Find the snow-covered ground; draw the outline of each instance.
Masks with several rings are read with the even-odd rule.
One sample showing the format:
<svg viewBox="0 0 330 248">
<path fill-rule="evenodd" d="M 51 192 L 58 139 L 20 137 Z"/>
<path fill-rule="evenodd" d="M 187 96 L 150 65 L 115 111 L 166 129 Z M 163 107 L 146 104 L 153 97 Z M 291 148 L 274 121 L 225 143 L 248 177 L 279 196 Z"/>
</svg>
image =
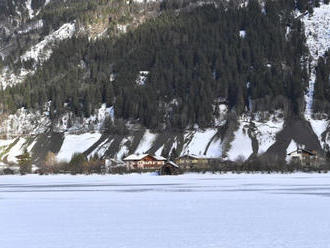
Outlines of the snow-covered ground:
<svg viewBox="0 0 330 248">
<path fill-rule="evenodd" d="M 200 156 L 204 156 L 208 155 L 208 157 L 220 157 L 221 155 L 222 149 L 220 143 L 215 140 L 212 142 L 210 151 L 208 145 L 213 138 L 216 134 L 218 129 L 214 128 L 207 128 L 209 129 L 202 130 L 186 131 L 184 135 L 185 144 L 182 151 L 181 155 L 190 154 L 194 154 Z"/>
<path fill-rule="evenodd" d="M 157 137 L 157 134 L 154 134 L 150 132 L 151 131 L 147 129 L 144 134 L 136 150 L 135 151 L 136 154 L 140 154 L 147 153 L 150 148 L 152 147 L 153 143 Z"/>
<path fill-rule="evenodd" d="M 253 153 L 252 146 L 252 140 L 247 133 L 253 123 L 255 127 L 250 130 L 257 141 L 259 146 L 258 153 L 266 152 L 269 147 L 275 143 L 277 133 L 282 130 L 284 120 L 273 115 L 268 120 L 250 120 L 242 118 L 239 120 L 240 124 L 239 129 L 234 132 L 233 140 L 230 144 L 225 139 L 219 135 L 217 128 L 186 130 L 184 133 L 184 142 L 182 150 L 179 155 L 192 154 L 203 157 L 214 158 L 225 157 L 232 160 L 236 160 L 241 155 L 246 159 Z M 56 130 L 64 133 L 64 140 L 57 157 L 58 161 L 63 160 L 69 161 L 74 153 L 80 152 L 84 152 L 94 145 L 101 138 L 102 129 L 102 125 L 106 117 L 114 118 L 113 108 L 108 108 L 104 105 L 99 109 L 97 109 L 94 116 L 75 122 L 71 121 L 72 127 L 68 128 L 70 116 L 69 114 L 64 115 L 59 125 L 57 125 Z M 29 133 L 35 135 L 42 133 L 47 129 L 49 122 L 47 111 L 42 114 L 30 113 L 26 110 L 22 109 L 15 115 L 10 115 L 0 128 L 0 132 L 7 133 L 8 137 L 16 137 L 16 134 Z M 134 154 L 148 153 L 156 145 L 156 141 L 160 133 L 153 133 L 147 129 L 135 149 Z M 5 143 L 0 142 L 0 146 L 4 149 L 8 148 L 7 152 L 1 157 L 3 158 L 8 155 L 12 162 L 16 161 L 14 158 L 22 153 L 26 147 L 30 152 L 36 142 L 28 143 L 23 142 L 18 149 L 16 146 L 8 146 L 14 141 L 12 140 Z M 135 136 L 125 136 L 121 141 L 114 157 L 120 159 L 129 154 Z M 89 155 L 93 155 L 96 153 L 101 157 L 104 155 L 114 140 L 113 137 L 105 140 L 95 146 Z M 160 156 L 166 144 L 161 144 L 154 153 Z M 315 132 L 320 136 L 325 129 L 321 132 L 319 126 L 326 123 L 319 123 L 315 120 L 315 126 L 319 132 Z M 178 141 L 179 137 L 175 137 L 170 152 L 174 148 L 178 149 Z M 226 148 L 229 144 L 230 148 L 225 154 Z"/>
<path fill-rule="evenodd" d="M 310 16 L 306 15 L 302 18 L 305 28 L 305 34 L 307 38 L 306 42 L 310 52 L 312 60 L 311 65 L 312 74 L 310 79 L 309 84 L 308 90 L 305 96 L 306 106 L 305 115 L 308 120 L 312 112 L 313 97 L 314 93 L 315 75 L 315 67 L 317 63 L 319 57 L 324 55 L 324 54 L 330 47 L 330 4 L 321 4 L 320 8 L 314 8 L 314 13 Z"/>
<path fill-rule="evenodd" d="M 28 11 L 29 17 L 31 20 L 34 16 L 34 12 L 32 8 L 32 0 L 27 0 L 26 3 L 26 7 Z"/>
<path fill-rule="evenodd" d="M 258 141 L 258 145 L 259 145 L 258 149 L 258 153 L 261 154 L 267 151 L 276 141 L 276 136 L 283 128 L 284 122 L 283 118 L 276 118 L 273 116 L 267 121 L 263 122 L 259 121 L 255 121 L 254 123 L 256 127 L 256 138 Z"/>
<path fill-rule="evenodd" d="M 314 132 L 318 137 L 319 141 L 321 145 L 321 147 L 325 147 L 323 146 L 327 143 L 327 139 L 324 139 L 324 141 L 322 136 L 323 134 L 327 129 L 328 125 L 328 120 L 326 119 L 314 120 L 316 119 L 310 119 L 309 121 Z"/>
<path fill-rule="evenodd" d="M 234 134 L 234 139 L 231 143 L 231 147 L 228 153 L 227 154 L 228 159 L 233 160 L 233 161 L 241 157 L 241 158 L 248 159 L 248 158 L 253 152 L 252 145 L 252 141 L 249 136 L 248 133 L 248 126 L 247 128 L 248 123 L 241 120 L 240 126 L 236 132 Z"/>
<path fill-rule="evenodd" d="M 150 72 L 148 71 L 140 71 L 136 80 L 136 84 L 139 85 L 144 85 Z"/>
<path fill-rule="evenodd" d="M 47 47 L 56 41 L 67 39 L 72 37 L 75 31 L 75 24 L 73 23 L 65 23 L 67 24 L 63 24 L 60 28 L 44 38 L 41 42 L 32 47 L 26 52 L 22 55 L 21 60 L 24 61 L 31 59 L 42 62 L 46 60 L 50 57 L 52 51 L 51 49 L 47 49 Z"/>
<path fill-rule="evenodd" d="M 330 241 L 329 231 L 330 216 L 329 212 L 330 198 L 330 174 L 248 175 L 237 175 L 233 174 L 221 175 L 203 175 L 191 174 L 174 177 L 161 177 L 148 174 L 142 175 L 108 176 L 0 176 L 0 243 L 2 248 L 15 248 L 19 247 L 30 248 L 117 248 L 121 247 L 198 248 L 240 248 L 244 247 L 257 248 L 271 247 L 276 248 L 328 248 Z"/>
<path fill-rule="evenodd" d="M 57 160 L 60 161 L 70 161 L 74 153 L 82 153 L 84 152 L 96 142 L 101 136 L 102 135 L 98 132 L 94 132 L 96 133 L 86 133 L 78 135 L 71 134 L 67 134 L 66 132 L 65 136 L 64 141 L 58 154 L 57 155 Z"/>
<path fill-rule="evenodd" d="M 7 160 L 10 162 L 17 163 L 17 158 L 15 157 L 24 153 L 23 145 L 26 143 L 26 139 L 24 138 L 18 138 L 18 139 L 14 146 L 13 146 L 8 154 Z"/>
</svg>

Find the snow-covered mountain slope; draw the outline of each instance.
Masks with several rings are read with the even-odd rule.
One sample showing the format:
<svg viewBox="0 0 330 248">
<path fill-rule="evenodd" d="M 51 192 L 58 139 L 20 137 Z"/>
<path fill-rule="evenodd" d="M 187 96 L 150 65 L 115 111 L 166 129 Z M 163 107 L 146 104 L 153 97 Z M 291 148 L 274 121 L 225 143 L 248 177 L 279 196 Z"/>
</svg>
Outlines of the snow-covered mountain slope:
<svg viewBox="0 0 330 248">
<path fill-rule="evenodd" d="M 234 134 L 234 139 L 231 143 L 230 145 L 231 147 L 227 155 L 230 160 L 243 159 L 247 159 L 253 152 L 252 145 L 252 141 L 248 134 L 248 131 L 249 127 L 248 122 L 242 121 L 238 129 Z"/>
<path fill-rule="evenodd" d="M 59 118 L 55 121 L 51 121 L 49 117 L 49 104 L 45 104 L 44 112 L 34 111 L 30 111 L 24 108 L 20 109 L 14 114 L 8 116 L 1 122 L 0 129 L 0 134 L 9 138 L 27 135 L 38 135 L 52 130 L 54 132 L 61 132 L 80 133 L 90 131 L 97 131 L 101 130 L 103 123 L 107 117 L 113 119 L 114 114 L 113 107 L 107 108 L 104 103 L 100 108 L 95 110 L 95 114 L 87 118 L 78 118 L 74 117 L 72 113 L 68 112 Z"/>
<path fill-rule="evenodd" d="M 58 161 L 69 161 L 74 153 L 84 153 L 88 156 L 92 156 L 96 153 L 101 157 L 112 157 L 121 159 L 130 153 L 152 153 L 160 155 L 168 156 L 174 151 L 176 155 L 193 154 L 203 157 L 214 158 L 221 158 L 235 160 L 243 156 L 245 160 L 253 154 L 260 154 L 265 152 L 275 141 L 276 134 L 282 129 L 283 123 L 283 118 L 278 115 L 270 115 L 270 118 L 263 120 L 258 119 L 254 120 L 244 117 L 240 118 L 237 129 L 230 127 L 228 132 L 225 121 L 222 126 L 216 128 L 198 129 L 188 129 L 183 132 L 155 132 L 138 126 L 134 128 L 126 135 L 101 133 L 101 127 L 106 115 L 111 117 L 111 108 L 107 109 L 103 106 L 99 111 L 99 116 L 94 120 L 100 125 L 94 125 L 94 130 L 82 129 L 83 124 L 78 128 L 73 126 L 68 129 L 56 129 L 64 135 L 58 136 L 59 140 L 49 141 L 53 138 L 51 133 L 45 137 L 42 133 L 36 134 L 14 139 L 7 141 L 1 140 L 0 145 L 1 149 L 0 154 L 0 160 L 16 163 L 16 156 L 22 154 L 25 149 L 31 152 L 36 159 L 46 154 L 39 154 L 37 147 L 52 146 L 51 142 L 55 142 L 58 149 L 53 152 L 57 154 Z M 28 114 L 25 113 L 25 117 L 26 125 L 32 125 L 26 121 Z M 88 119 L 84 120 L 86 127 L 88 127 Z M 80 133 L 76 133 L 79 129 Z"/>
<path fill-rule="evenodd" d="M 43 40 L 29 48 L 19 59 L 22 62 L 33 61 L 34 67 L 33 69 L 20 68 L 18 73 L 13 72 L 15 71 L 9 69 L 8 67 L 4 67 L 0 73 L 0 87 L 5 88 L 16 84 L 21 83 L 25 80 L 28 75 L 33 75 L 38 66 L 39 66 L 48 59 L 52 53 L 52 49 L 56 43 L 62 40 L 70 38 L 74 35 L 75 31 L 75 23 L 67 23 L 62 25 L 59 29 L 46 36 Z M 29 32 L 26 29 L 25 32 Z"/>
<path fill-rule="evenodd" d="M 309 49 L 311 57 L 311 75 L 308 90 L 305 96 L 306 106 L 305 115 L 306 119 L 311 118 L 313 101 L 315 78 L 315 69 L 319 57 L 324 55 L 324 54 L 330 47 L 330 4 L 321 4 L 319 8 L 314 8 L 313 14 L 307 14 L 302 18 L 305 28 L 305 34 L 307 39 L 306 43 Z"/>
<path fill-rule="evenodd" d="M 149 18 L 154 16 L 157 11 L 148 11 L 147 7 L 144 6 L 143 2 L 158 2 L 156 1 L 136 1 L 135 7 L 137 11 L 130 11 L 130 1 L 117 3 L 108 2 L 98 3 L 100 6 L 92 10 L 88 8 L 81 8 L 77 5 L 77 1 L 70 0 L 62 2 L 63 6 L 58 2 L 54 4 L 49 0 L 46 1 L 42 4 L 27 0 L 21 1 L 15 0 L 11 2 L 15 9 L 14 13 L 0 16 L 0 57 L 6 61 L 3 65 L 0 62 L 0 87 L 4 88 L 23 82 L 29 75 L 33 75 L 38 68 L 48 59 L 52 53 L 53 48 L 62 40 L 70 38 L 75 35 L 80 36 L 86 36 L 90 39 L 100 38 L 109 34 L 116 35 L 126 32 L 128 28 L 134 28 L 144 22 Z M 63 12 L 63 7 L 78 18 L 76 19 L 71 18 L 65 22 L 61 20 L 57 20 L 57 15 Z M 49 12 L 50 8 L 49 3 L 51 6 L 53 12 Z M 8 56 L 10 56 L 10 61 L 7 61 Z M 139 11 L 144 9 L 145 7 L 147 11 Z"/>
<path fill-rule="evenodd" d="M 88 118 L 76 118 L 69 112 L 52 122 L 49 117 L 49 110 L 46 105 L 44 112 L 37 112 L 20 109 L 15 115 L 3 116 L 0 120 L 0 135 L 7 136 L 8 140 L 0 140 L 0 161 L 16 163 L 16 155 L 22 154 L 25 148 L 37 157 L 42 157 L 45 153 L 37 151 L 40 147 L 57 146 L 52 151 L 57 154 L 57 159 L 69 161 L 74 153 L 82 152 L 89 156 L 96 153 L 101 157 L 110 157 L 121 159 L 129 153 L 153 153 L 166 156 L 175 150 L 177 155 L 192 154 L 207 157 L 220 157 L 231 160 L 242 159 L 247 159 L 253 155 L 259 155 L 269 152 L 277 152 L 284 153 L 293 148 L 293 144 L 302 144 L 318 149 L 318 142 L 323 149 L 330 143 L 327 117 L 313 119 L 312 114 L 315 74 L 315 67 L 318 59 L 330 46 L 330 5 L 322 5 L 315 9 L 313 14 L 303 16 L 302 20 L 304 24 L 307 43 L 311 56 L 311 76 L 308 90 L 305 96 L 306 104 L 305 117 L 308 121 L 285 120 L 281 112 L 269 114 L 267 118 L 261 118 L 259 113 L 251 113 L 236 118 L 236 123 L 229 123 L 224 116 L 228 108 L 224 103 L 220 109 L 225 109 L 214 127 L 203 129 L 197 128 L 165 132 L 148 130 L 140 126 L 129 128 L 129 134 L 116 134 L 102 133 L 102 126 L 107 116 L 114 119 L 114 109 L 103 106 L 97 110 L 95 115 Z M 51 56 L 52 48 L 58 41 L 67 39 L 82 31 L 81 27 L 72 22 L 63 24 L 56 30 L 46 35 L 35 42 L 17 58 L 21 62 L 33 61 L 35 68 L 29 69 L 19 68 L 15 74 L 7 65 L 0 70 L 0 83 L 4 88 L 24 81 L 27 76 L 33 74 L 36 68 Z M 26 1 L 29 18 L 35 18 L 36 21 L 23 25 L 16 29 L 19 34 L 26 34 L 40 29 L 44 25 L 42 20 L 38 20 L 38 11 L 31 9 L 31 1 Z M 149 72 L 140 71 L 136 83 L 142 87 L 145 83 Z M 298 138 L 297 130 L 307 130 L 306 138 Z M 53 133 L 60 133 L 58 140 L 53 140 Z M 241 30 L 239 34 L 244 39 L 245 31 Z M 121 32 L 127 31 L 125 24 L 117 24 L 125 26 Z M 107 27 L 101 30 L 103 34 Z"/>
<path fill-rule="evenodd" d="M 65 135 L 63 143 L 60 150 L 57 155 L 57 159 L 60 161 L 70 161 L 70 160 L 74 153 L 82 153 L 84 152 L 100 139 L 101 135 L 98 131 L 94 133 L 85 133 L 80 135 L 68 134 Z"/>
<path fill-rule="evenodd" d="M 254 120 L 249 116 L 243 116 L 239 120 L 239 125 L 238 129 L 234 133 L 234 139 L 230 144 L 230 148 L 226 155 L 228 159 L 232 160 L 241 159 L 247 159 L 253 154 L 260 155 L 268 151 L 268 150 L 276 141 L 276 136 L 283 128 L 284 123 L 284 119 L 281 111 L 278 111 L 273 114 L 269 115 L 265 118 L 261 118 L 262 115 L 260 113 L 255 115 Z"/>
<path fill-rule="evenodd" d="M 42 41 L 37 44 L 33 46 L 21 56 L 21 61 L 26 61 L 31 59 L 35 61 L 43 62 L 49 58 L 51 54 L 51 50 L 50 48 L 54 43 L 62 40 L 67 39 L 72 37 L 75 31 L 75 24 L 73 23 L 67 23 L 62 25 L 59 29 L 53 32 L 49 35 L 45 37 Z"/>
<path fill-rule="evenodd" d="M 314 86 L 316 78 L 315 71 L 315 67 L 317 66 L 317 62 L 320 56 L 324 56 L 325 52 L 330 48 L 330 5 L 321 3 L 320 7 L 314 8 L 313 14 L 305 15 L 302 19 L 305 28 L 306 42 L 310 52 L 310 61 L 311 59 L 310 70 L 311 72 L 308 89 L 305 96 L 306 106 L 305 113 L 305 117 L 310 123 L 312 127 L 314 132 L 317 136 L 323 149 L 327 149 L 330 143 L 329 134 L 327 130 L 329 124 L 327 115 L 325 114 L 312 115 L 313 111 L 312 106 L 313 104 Z"/>
</svg>

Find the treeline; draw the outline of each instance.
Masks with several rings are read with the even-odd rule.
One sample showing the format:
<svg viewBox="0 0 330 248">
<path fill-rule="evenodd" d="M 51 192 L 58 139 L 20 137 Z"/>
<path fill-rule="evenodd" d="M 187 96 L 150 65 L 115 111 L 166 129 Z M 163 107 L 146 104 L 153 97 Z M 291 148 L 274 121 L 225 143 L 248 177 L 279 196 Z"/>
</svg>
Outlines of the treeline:
<svg viewBox="0 0 330 248">
<path fill-rule="evenodd" d="M 17 7 L 25 3 L 25 1 L 23 0 L 14 0 L 16 1 L 10 0 L 3 0 L 1 1 L 0 2 L 0 19 L 7 17 L 11 15 L 16 15 Z"/>
<path fill-rule="evenodd" d="M 246 8 L 240 8 L 235 5 L 222 6 L 220 2 L 217 7 L 213 5 L 207 5 L 178 13 L 168 9 L 159 17 L 146 22 L 134 31 L 130 31 L 116 40 L 109 38 L 91 41 L 84 37 L 74 38 L 61 42 L 48 61 L 31 77 L 23 84 L 2 91 L 0 96 L 6 112 L 14 112 L 20 107 L 43 109 L 45 102 L 52 101 L 50 114 L 51 118 L 56 118 L 66 111 L 71 110 L 78 116 L 89 116 L 102 102 L 114 106 L 116 116 L 125 120 L 136 120 L 145 126 L 151 128 L 167 127 L 180 129 L 196 123 L 202 127 L 212 126 L 215 117 L 219 114 L 217 99 L 226 99 L 230 109 L 239 113 L 249 110 L 259 110 L 288 109 L 284 101 L 274 101 L 279 97 L 286 99 L 289 104 L 289 111 L 297 115 L 302 111 L 300 104 L 308 78 L 306 62 L 300 60 L 307 55 L 307 51 L 302 23 L 291 14 L 295 7 L 294 1 L 281 0 L 267 1 L 263 9 L 256 0 L 251 0 Z M 141 70 L 150 72 L 146 78 L 144 85 L 138 85 L 136 81 Z M 289 26 L 291 33 L 286 33 Z"/>
<path fill-rule="evenodd" d="M 46 7 L 42 9 L 38 17 L 43 19 L 44 23 L 44 32 L 46 33 L 59 27 L 65 23 L 76 21 L 78 25 L 87 26 L 96 22 L 108 23 L 110 30 L 117 23 L 124 23 L 128 20 L 133 19 L 133 15 L 138 15 L 141 10 L 142 6 L 134 4 L 133 1 L 113 0 L 69 0 L 65 1 L 62 0 L 58 1 L 51 1 Z M 38 2 L 43 0 L 34 0 Z"/>
<path fill-rule="evenodd" d="M 65 173 L 74 174 L 102 174 L 106 173 L 105 161 L 99 158 L 97 154 L 89 158 L 87 158 L 83 153 L 77 153 L 73 154 L 71 159 L 69 162 L 63 161 L 57 161 L 55 153 L 49 152 L 40 166 L 33 168 L 33 161 L 29 152 L 25 151 L 22 155 L 18 156 L 18 164 L 19 168 L 18 172 L 23 175 L 26 174 L 37 173 L 42 175 L 47 174 L 61 174 Z M 15 172 L 10 166 L 2 172 L 4 174 L 14 174 Z"/>
<path fill-rule="evenodd" d="M 320 7 L 320 3 L 329 4 L 329 0 L 297 0 L 296 3 L 296 8 L 300 11 L 302 12 L 307 11 L 311 13 L 313 12 L 313 8 L 316 7 Z"/>
<path fill-rule="evenodd" d="M 314 96 L 313 111 L 316 112 L 324 112 L 330 114 L 330 48 L 325 54 L 325 55 L 320 57 L 316 68 L 316 77 L 314 91 Z"/>
<path fill-rule="evenodd" d="M 54 1 L 47 5 L 40 13 L 39 18 L 43 19 L 44 23 L 44 28 L 45 32 L 46 32 L 52 29 L 56 29 L 65 23 L 71 22 L 78 19 L 82 15 L 88 11 L 93 11 L 97 9 L 97 5 L 108 0 L 70 0 L 68 1 Z"/>
<path fill-rule="evenodd" d="M 96 154 L 88 159 L 84 154 L 79 153 L 73 154 L 70 162 L 60 161 L 56 161 L 56 155 L 50 152 L 46 156 L 45 161 L 36 169 L 32 170 L 32 160 L 29 153 L 25 152 L 19 159 L 19 170 L 15 171 L 9 167 L 0 172 L 0 174 L 12 174 L 19 173 L 23 175 L 27 174 L 36 173 L 41 175 L 58 174 L 73 174 L 71 175 L 82 174 L 88 175 L 91 174 L 124 174 L 133 173 L 160 172 L 160 169 L 140 169 L 128 170 L 124 164 L 118 164 L 106 165 L 105 160 L 99 158 Z M 303 164 L 299 161 L 293 161 L 287 162 L 284 160 L 273 157 L 260 156 L 249 160 L 223 161 L 215 160 L 207 165 L 201 167 L 197 166 L 189 168 L 180 167 L 176 174 L 191 173 L 191 172 L 198 173 L 283 173 L 306 172 L 328 173 L 330 169 L 329 157 L 327 155 L 327 160 L 312 165 Z"/>
<path fill-rule="evenodd" d="M 22 13 L 22 9 L 23 11 L 26 7 L 26 0 L 1 0 L 0 3 L 0 17 L 16 16 L 20 14 L 18 12 Z M 43 6 L 44 6 L 45 2 L 45 0 L 31 0 L 31 7 L 33 10 L 37 10 Z"/>
</svg>

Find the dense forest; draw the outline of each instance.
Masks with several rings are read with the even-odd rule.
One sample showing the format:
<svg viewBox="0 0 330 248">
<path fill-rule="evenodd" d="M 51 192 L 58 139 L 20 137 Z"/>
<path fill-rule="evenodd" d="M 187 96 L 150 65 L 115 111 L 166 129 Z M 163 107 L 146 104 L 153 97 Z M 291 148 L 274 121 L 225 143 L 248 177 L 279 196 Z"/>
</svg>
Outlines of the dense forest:
<svg viewBox="0 0 330 248">
<path fill-rule="evenodd" d="M 267 1 L 264 7 L 255 0 L 251 0 L 246 8 L 242 8 L 232 2 L 224 7 L 219 0 L 218 5 L 209 4 L 194 8 L 185 8 L 179 12 L 175 11 L 179 4 L 174 1 L 164 1 L 161 6 L 162 14 L 158 17 L 148 21 L 133 31 L 129 31 L 118 38 L 109 37 L 92 41 L 83 36 L 78 36 L 60 43 L 54 51 L 50 59 L 22 84 L 0 91 L 0 97 L 4 112 L 11 113 L 22 107 L 37 109 L 43 109 L 46 102 L 51 101 L 50 118 L 57 118 L 66 111 L 72 111 L 77 116 L 89 117 L 102 102 L 114 107 L 116 117 L 124 119 L 137 121 L 149 128 L 157 128 L 164 127 L 181 129 L 196 123 L 202 127 L 211 126 L 219 113 L 218 103 L 220 99 L 225 99 L 230 109 L 238 114 L 249 111 L 284 109 L 288 114 L 299 115 L 302 111 L 302 106 L 304 91 L 308 81 L 307 58 L 308 51 L 305 45 L 304 31 L 301 21 L 292 15 L 295 8 L 312 11 L 312 7 L 318 5 L 318 1 L 307 1 L 281 0 Z M 56 24 L 58 19 L 52 19 L 55 15 L 47 15 L 47 8 L 41 14 L 48 23 Z M 143 84 L 136 83 L 141 70 L 148 72 Z M 179 1 L 180 7 L 185 6 L 185 1 Z M 26 62 L 25 67 L 34 66 Z"/>
<path fill-rule="evenodd" d="M 322 112 L 329 113 L 330 111 L 330 50 L 328 50 L 324 56 L 319 58 L 318 63 L 316 70 L 315 92 L 314 95 L 315 100 L 314 101 L 314 112 Z"/>
</svg>

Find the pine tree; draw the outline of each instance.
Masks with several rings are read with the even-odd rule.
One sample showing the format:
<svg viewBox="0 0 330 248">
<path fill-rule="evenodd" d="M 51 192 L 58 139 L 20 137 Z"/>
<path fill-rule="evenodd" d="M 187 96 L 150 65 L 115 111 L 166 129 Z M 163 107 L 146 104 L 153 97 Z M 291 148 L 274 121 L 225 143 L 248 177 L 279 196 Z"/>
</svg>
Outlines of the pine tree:
<svg viewBox="0 0 330 248">
<path fill-rule="evenodd" d="M 26 174 L 31 173 L 32 169 L 32 159 L 28 151 L 25 149 L 24 153 L 22 155 L 18 156 L 17 155 L 18 160 L 18 164 L 20 168 L 20 172 L 22 175 Z"/>
</svg>

